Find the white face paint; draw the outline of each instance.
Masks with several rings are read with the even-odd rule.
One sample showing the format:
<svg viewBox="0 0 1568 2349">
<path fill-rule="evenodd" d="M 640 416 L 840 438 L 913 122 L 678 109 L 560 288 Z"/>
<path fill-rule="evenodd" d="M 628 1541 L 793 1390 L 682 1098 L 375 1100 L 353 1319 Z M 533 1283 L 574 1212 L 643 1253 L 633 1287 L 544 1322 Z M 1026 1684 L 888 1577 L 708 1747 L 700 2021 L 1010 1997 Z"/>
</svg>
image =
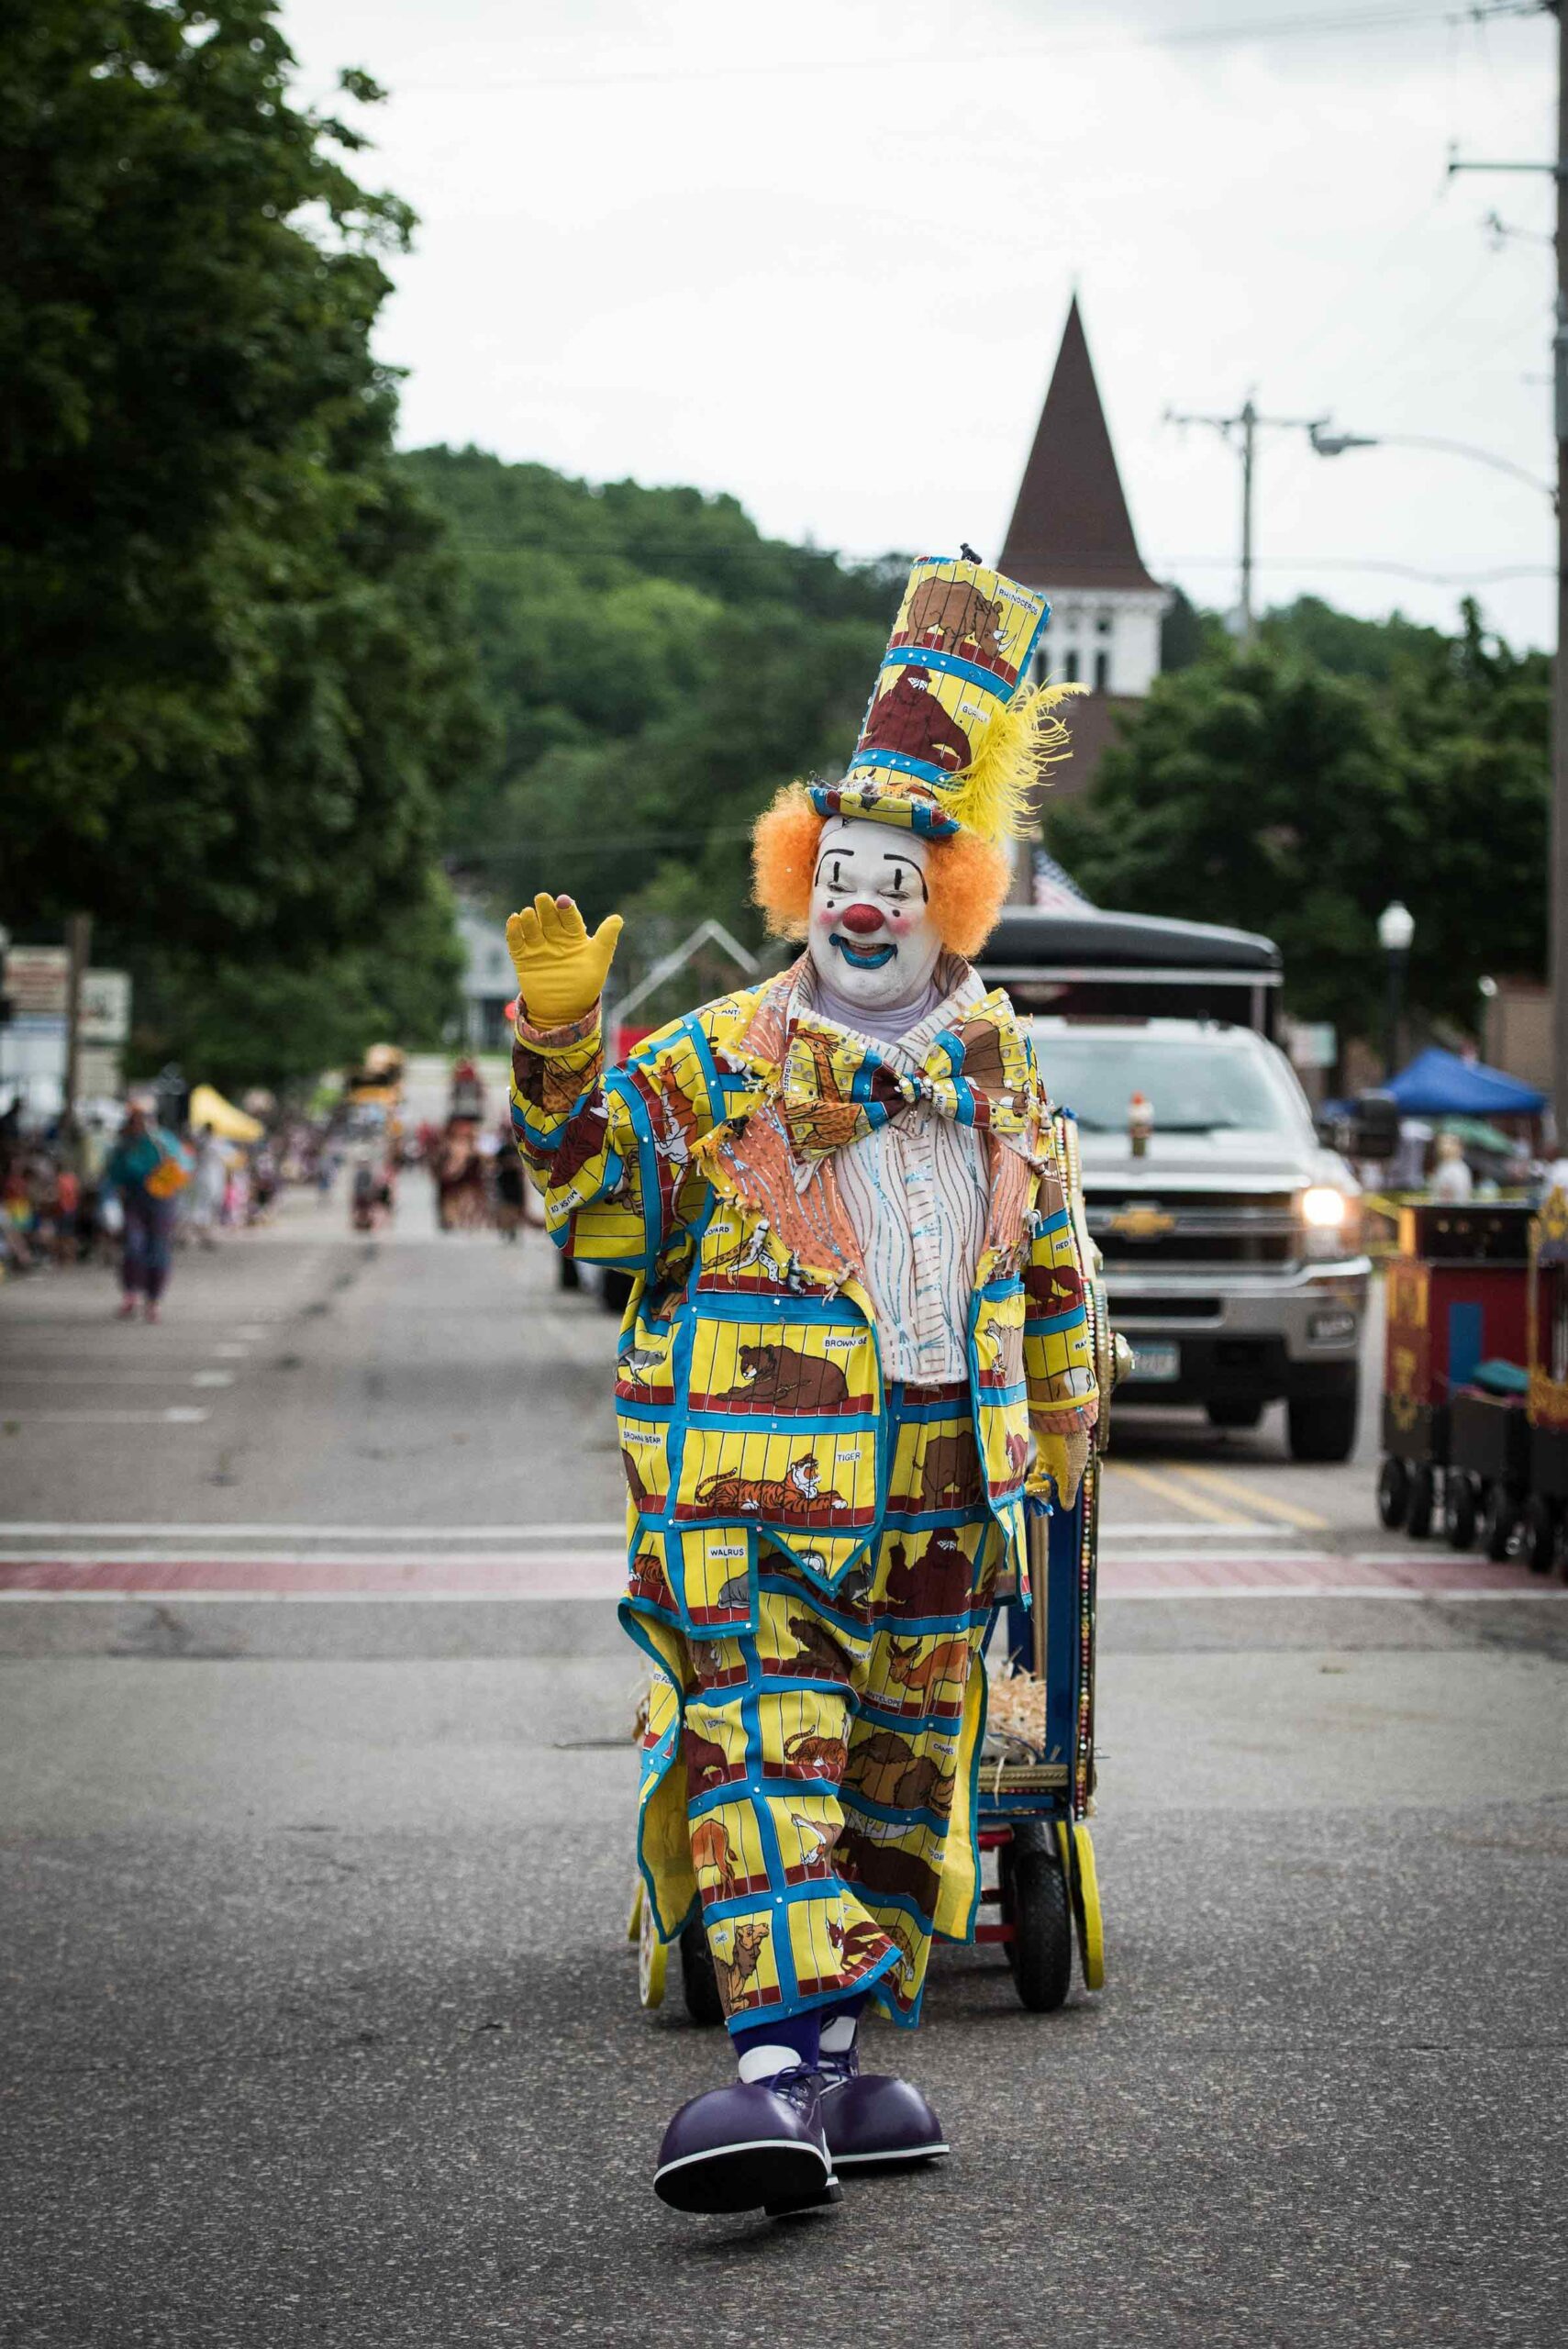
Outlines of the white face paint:
<svg viewBox="0 0 1568 2349">
<path fill-rule="evenodd" d="M 929 915 L 925 873 L 929 849 L 921 836 L 886 824 L 858 818 L 829 818 L 822 836 L 812 892 L 808 947 L 813 965 L 831 992 L 858 1008 L 884 1012 L 920 999 L 928 990 L 940 950 L 940 941 Z"/>
</svg>

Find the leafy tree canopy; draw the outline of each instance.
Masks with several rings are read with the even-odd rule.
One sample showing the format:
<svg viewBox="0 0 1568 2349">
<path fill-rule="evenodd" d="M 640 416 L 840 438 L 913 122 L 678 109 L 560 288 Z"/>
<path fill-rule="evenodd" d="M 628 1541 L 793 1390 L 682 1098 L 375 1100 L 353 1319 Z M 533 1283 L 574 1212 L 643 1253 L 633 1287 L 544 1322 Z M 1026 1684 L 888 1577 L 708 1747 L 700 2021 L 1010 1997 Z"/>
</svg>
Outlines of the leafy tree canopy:
<svg viewBox="0 0 1568 2349">
<path fill-rule="evenodd" d="M 762 932 L 749 903 L 749 824 L 780 785 L 818 768 L 840 771 L 852 746 L 907 569 L 903 558 L 851 569 L 828 553 L 763 539 L 733 498 L 621 483 L 596 488 L 531 464 L 507 464 L 479 451 L 436 448 L 405 457 L 405 476 L 443 514 L 465 567 L 484 685 L 500 728 L 502 752 L 455 807 L 448 845 L 455 866 L 494 898 L 516 904 L 540 888 L 571 890 L 594 918 L 615 907 L 629 913 L 649 961 L 683 928 L 713 912 L 754 941 Z"/>
<path fill-rule="evenodd" d="M 1384 904 L 1401 896 L 1417 918 L 1409 987 L 1414 1009 L 1473 1032 L 1481 975 L 1540 974 L 1545 946 L 1549 670 L 1544 655 L 1517 655 L 1486 633 L 1470 604 L 1456 639 L 1402 621 L 1362 623 L 1307 599 L 1266 622 L 1254 650 L 1221 647 L 1157 682 L 1102 763 L 1092 799 L 1048 814 L 1050 845 L 1101 905 L 1234 924 L 1271 934 L 1284 952 L 1290 1004 L 1300 1015 L 1332 1019 L 1344 1036 L 1375 1034 L 1385 972 L 1374 925 Z"/>
<path fill-rule="evenodd" d="M 41 925 L 80 907 L 98 918 L 99 952 L 123 954 L 153 985 L 197 955 L 208 978 L 241 959 L 259 1001 L 263 970 L 301 974 L 374 941 L 395 953 L 399 920 L 428 909 L 444 796 L 488 751 L 454 569 L 438 524 L 392 460 L 395 384 L 371 352 L 369 334 L 388 284 L 380 255 L 407 240 L 412 217 L 397 199 L 361 189 L 348 168 L 361 134 L 289 101 L 290 58 L 269 0 L 32 0 L 12 17 L 0 97 L 0 166 L 7 189 L 6 254 L 0 265 L 0 651 L 8 682 L 0 740 L 8 835 L 0 910 L 14 927 Z M 344 90 L 361 102 L 379 95 L 366 76 L 344 74 Z M 277 1067 L 259 1021 L 257 1075 Z"/>
</svg>

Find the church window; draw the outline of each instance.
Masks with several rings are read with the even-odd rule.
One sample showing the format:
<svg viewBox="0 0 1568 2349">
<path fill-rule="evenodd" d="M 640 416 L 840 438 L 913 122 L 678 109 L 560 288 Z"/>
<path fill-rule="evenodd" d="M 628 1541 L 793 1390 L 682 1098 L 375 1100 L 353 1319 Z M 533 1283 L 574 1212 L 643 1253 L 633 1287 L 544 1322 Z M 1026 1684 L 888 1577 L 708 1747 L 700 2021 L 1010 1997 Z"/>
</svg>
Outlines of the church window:
<svg viewBox="0 0 1568 2349">
<path fill-rule="evenodd" d="M 1097 633 L 1102 636 L 1106 636 L 1111 632 L 1112 623 L 1111 615 L 1107 612 L 1102 611 L 1097 615 L 1096 623 Z"/>
<path fill-rule="evenodd" d="M 1064 666 L 1066 682 L 1074 683 L 1079 682 L 1079 655 L 1075 648 L 1067 651 Z"/>
<path fill-rule="evenodd" d="M 1097 692 L 1108 691 L 1109 676 L 1109 654 L 1105 649 L 1097 649 L 1095 654 L 1094 670 L 1094 689 Z"/>
</svg>

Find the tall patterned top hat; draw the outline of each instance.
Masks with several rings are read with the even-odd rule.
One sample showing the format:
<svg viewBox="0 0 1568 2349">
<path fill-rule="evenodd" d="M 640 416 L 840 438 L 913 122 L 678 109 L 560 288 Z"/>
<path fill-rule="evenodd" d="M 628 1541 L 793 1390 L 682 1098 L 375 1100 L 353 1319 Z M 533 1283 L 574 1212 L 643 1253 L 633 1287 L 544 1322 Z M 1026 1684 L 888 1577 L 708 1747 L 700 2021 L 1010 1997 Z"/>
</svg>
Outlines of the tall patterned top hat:
<svg viewBox="0 0 1568 2349">
<path fill-rule="evenodd" d="M 1079 688 L 1027 684 L 1029 664 L 1051 608 L 1042 596 L 983 566 L 965 551 L 961 558 L 918 558 L 912 570 L 851 761 L 840 783 L 809 786 L 817 813 L 884 821 L 939 840 L 966 829 L 995 843 L 1033 828 L 1032 795 L 1049 766 L 1069 754 L 1066 729 L 1053 713 L 1056 703 Z"/>
</svg>

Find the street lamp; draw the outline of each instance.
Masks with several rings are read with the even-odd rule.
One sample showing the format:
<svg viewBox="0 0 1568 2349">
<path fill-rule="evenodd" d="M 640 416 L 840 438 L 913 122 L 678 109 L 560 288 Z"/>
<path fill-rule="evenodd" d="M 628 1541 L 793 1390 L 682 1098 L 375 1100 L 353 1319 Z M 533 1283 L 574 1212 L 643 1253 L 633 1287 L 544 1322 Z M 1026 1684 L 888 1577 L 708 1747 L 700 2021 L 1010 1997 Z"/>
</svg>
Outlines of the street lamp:
<svg viewBox="0 0 1568 2349">
<path fill-rule="evenodd" d="M 1377 921 L 1377 935 L 1387 962 L 1388 983 L 1385 1054 L 1385 1081 L 1391 1081 L 1396 1070 L 1406 974 L 1415 930 L 1415 918 L 1402 901 L 1395 900 L 1384 908 Z"/>
</svg>

